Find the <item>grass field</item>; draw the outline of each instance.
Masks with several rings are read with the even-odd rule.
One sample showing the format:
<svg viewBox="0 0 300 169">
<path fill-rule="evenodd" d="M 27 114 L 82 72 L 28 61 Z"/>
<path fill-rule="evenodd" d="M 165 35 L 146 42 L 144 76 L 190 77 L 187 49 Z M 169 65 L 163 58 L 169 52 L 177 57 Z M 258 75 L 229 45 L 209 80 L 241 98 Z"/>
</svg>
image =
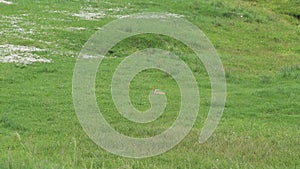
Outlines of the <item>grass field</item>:
<svg viewBox="0 0 300 169">
<path fill-rule="evenodd" d="M 136 0 L 111 0 L 107 1 L 85 0 L 81 1 L 77 0 L 60 1 L 56 0 L 20 0 L 0 1 L 0 151 L 0 168 L 99 168 L 114 169 L 167 168 L 190 169 L 203 168 L 285 168 L 296 169 L 300 168 L 300 19 L 300 0 L 271 1 L 259 0 L 226 0 L 222 1 L 184 0 L 165 1 L 159 0 L 146 1 Z M 210 84 L 204 66 L 186 46 L 175 40 L 161 35 L 140 35 L 124 40 L 111 49 L 99 68 L 96 81 L 96 93 L 99 106 L 107 120 L 115 129 L 124 134 L 136 137 L 146 137 L 153 136 L 163 131 L 171 125 L 179 110 L 180 94 L 175 81 L 165 73 L 155 70 L 143 71 L 134 78 L 130 86 L 130 98 L 137 109 L 144 110 L 149 109 L 148 94 L 154 88 L 159 88 L 167 93 L 168 102 L 166 111 L 157 121 L 147 124 L 138 124 L 128 121 L 118 114 L 110 94 L 110 83 L 114 70 L 126 56 L 136 51 L 151 47 L 161 48 L 176 53 L 190 66 L 199 84 L 201 106 L 197 121 L 189 135 L 178 145 L 168 152 L 158 156 L 144 159 L 130 159 L 113 155 L 97 146 L 84 132 L 76 116 L 72 98 L 72 79 L 76 58 L 86 41 L 98 30 L 107 23 L 127 15 L 142 12 L 160 12 L 174 14 L 185 19 L 198 26 L 207 36 L 218 51 L 226 72 L 227 88 L 227 100 L 223 116 L 217 130 L 207 142 L 199 145 L 198 138 L 210 105 Z"/>
</svg>

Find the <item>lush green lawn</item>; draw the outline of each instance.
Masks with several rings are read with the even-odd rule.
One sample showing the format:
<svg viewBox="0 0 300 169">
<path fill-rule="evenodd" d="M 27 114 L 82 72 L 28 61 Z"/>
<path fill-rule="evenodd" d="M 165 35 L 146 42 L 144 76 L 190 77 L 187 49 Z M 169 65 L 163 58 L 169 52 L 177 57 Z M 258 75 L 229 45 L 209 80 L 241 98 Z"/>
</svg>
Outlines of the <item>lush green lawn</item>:
<svg viewBox="0 0 300 169">
<path fill-rule="evenodd" d="M 177 0 L 172 2 L 157 0 L 150 1 L 132 0 L 89 1 L 19 0 L 9 4 L 0 3 L 0 45 L 32 46 L 43 50 L 30 52 L 46 59 L 51 59 L 53 63 L 35 63 L 28 65 L 12 63 L 0 63 L 0 168 L 154 168 L 300 168 L 300 44 L 300 23 L 299 18 L 300 0 L 280 1 L 245 0 L 231 1 Z M 147 137 L 155 135 L 163 131 L 171 125 L 179 110 L 180 95 L 178 87 L 173 79 L 162 72 L 154 70 L 145 71 L 137 75 L 132 82 L 130 96 L 135 107 L 142 110 L 149 108 L 148 95 L 153 88 L 158 88 L 167 92 L 168 104 L 165 114 L 156 121 L 148 124 L 136 124 L 121 117 L 117 112 L 110 94 L 110 82 L 115 68 L 126 56 L 138 50 L 150 47 L 157 47 L 177 53 L 192 69 L 200 88 L 201 100 L 201 109 L 195 125 L 191 132 L 181 143 L 165 154 L 145 159 L 131 159 L 115 156 L 98 147 L 84 132 L 78 121 L 73 107 L 72 92 L 72 79 L 76 58 L 85 42 L 102 26 L 119 17 L 138 12 L 165 12 L 179 14 L 200 28 L 212 42 L 218 51 L 226 70 L 227 86 L 227 101 L 223 117 L 216 131 L 210 139 L 203 144 L 198 144 L 198 137 L 204 122 L 210 103 L 210 84 L 204 68 L 200 61 L 183 44 L 163 36 L 140 35 L 121 42 L 111 50 L 109 55 L 100 66 L 96 82 L 96 92 L 99 106 L 109 123 L 120 132 L 130 136 Z M 0 58 L 5 56 L 4 48 L 0 46 Z M 25 52 L 17 51 L 21 57 Z"/>
</svg>

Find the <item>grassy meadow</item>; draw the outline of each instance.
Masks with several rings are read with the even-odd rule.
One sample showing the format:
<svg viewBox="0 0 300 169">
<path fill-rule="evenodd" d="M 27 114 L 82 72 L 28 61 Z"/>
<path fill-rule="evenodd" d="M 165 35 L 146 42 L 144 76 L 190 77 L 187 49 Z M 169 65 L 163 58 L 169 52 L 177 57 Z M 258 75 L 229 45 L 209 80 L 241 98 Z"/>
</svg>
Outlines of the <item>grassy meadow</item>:
<svg viewBox="0 0 300 169">
<path fill-rule="evenodd" d="M 239 168 L 254 169 L 259 168 L 274 169 L 300 169 L 300 4 L 300 0 L 238 0 L 234 1 L 177 0 L 170 1 L 154 0 L 150 1 L 134 0 L 110 0 L 106 1 L 86 0 L 67 0 L 63 1 L 53 0 L 14 0 L 0 2 L 0 169 L 29 168 L 69 168 L 138 169 L 166 169 Z M 170 151 L 158 156 L 142 159 L 132 159 L 115 156 L 97 146 L 84 132 L 76 116 L 72 98 L 72 79 L 76 58 L 86 41 L 104 25 L 123 16 L 142 12 L 159 12 L 176 14 L 197 26 L 204 32 L 218 51 L 226 72 L 227 88 L 227 100 L 223 116 L 217 129 L 209 140 L 201 145 L 197 142 L 210 105 L 210 83 L 204 67 L 199 59 L 182 43 L 165 36 L 145 34 L 132 37 L 122 41 L 109 51 L 108 55 L 102 62 L 99 68 L 96 81 L 96 93 L 98 105 L 107 121 L 119 132 L 132 137 L 149 137 L 159 134 L 170 126 L 176 117 L 180 108 L 180 92 L 175 80 L 167 74 L 157 70 L 149 70 L 139 73 L 133 80 L 130 86 L 130 97 L 133 104 L 139 110 L 149 109 L 148 93 L 156 87 L 167 93 L 168 102 L 165 112 L 158 120 L 148 124 L 137 124 L 127 120 L 118 114 L 110 94 L 110 82 L 115 69 L 124 58 L 136 51 L 151 47 L 159 48 L 174 52 L 189 65 L 199 85 L 201 105 L 197 121 L 188 136 Z"/>
</svg>

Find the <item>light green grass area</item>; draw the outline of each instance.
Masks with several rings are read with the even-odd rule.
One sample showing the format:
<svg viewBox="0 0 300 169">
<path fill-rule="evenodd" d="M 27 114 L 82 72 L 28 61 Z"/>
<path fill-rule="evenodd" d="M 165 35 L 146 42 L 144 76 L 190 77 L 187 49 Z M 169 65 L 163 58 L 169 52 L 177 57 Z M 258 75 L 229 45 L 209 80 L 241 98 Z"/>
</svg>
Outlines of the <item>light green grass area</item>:
<svg viewBox="0 0 300 169">
<path fill-rule="evenodd" d="M 285 168 L 296 169 L 300 168 L 300 22 L 300 0 L 294 0 L 240 0 L 234 1 L 176 0 L 170 1 L 154 0 L 150 1 L 132 0 L 111 0 L 107 1 L 85 0 L 67 0 L 63 1 L 53 0 L 13 0 L 11 4 L 0 3 L 0 59 L 13 53 L 22 57 L 30 56 L 51 60 L 51 63 L 34 63 L 26 65 L 22 63 L 0 63 L 0 168 L 103 168 L 107 169 L 176 168 L 180 169 L 215 168 L 275 168 L 280 169 Z M 84 132 L 76 116 L 72 98 L 72 78 L 77 56 L 87 40 L 104 25 L 122 16 L 142 12 L 154 12 L 175 13 L 199 27 L 207 36 L 218 51 L 226 72 L 227 88 L 227 100 L 223 116 L 217 130 L 207 142 L 199 145 L 198 138 L 210 105 L 211 92 L 209 78 L 203 65 L 188 48 L 178 41 L 165 36 L 146 34 L 132 37 L 121 42 L 109 51 L 109 55 L 101 62 L 96 81 L 96 94 L 98 104 L 108 122 L 119 132 L 132 137 L 149 137 L 159 134 L 170 126 L 176 117 L 180 108 L 180 95 L 178 86 L 172 77 L 158 70 L 149 70 L 139 73 L 133 80 L 130 86 L 130 95 L 132 103 L 137 109 L 146 110 L 151 106 L 148 100 L 149 92 L 155 88 L 166 91 L 168 100 L 166 111 L 160 118 L 150 124 L 137 124 L 123 118 L 116 110 L 110 92 L 110 82 L 115 69 L 124 58 L 136 51 L 151 47 L 172 51 L 189 65 L 199 85 L 201 105 L 198 118 L 192 130 L 185 139 L 171 150 L 161 155 L 144 159 L 130 159 L 113 155 L 97 146 Z M 13 50 L 12 47 L 34 47 L 41 50 L 31 51 Z"/>
</svg>

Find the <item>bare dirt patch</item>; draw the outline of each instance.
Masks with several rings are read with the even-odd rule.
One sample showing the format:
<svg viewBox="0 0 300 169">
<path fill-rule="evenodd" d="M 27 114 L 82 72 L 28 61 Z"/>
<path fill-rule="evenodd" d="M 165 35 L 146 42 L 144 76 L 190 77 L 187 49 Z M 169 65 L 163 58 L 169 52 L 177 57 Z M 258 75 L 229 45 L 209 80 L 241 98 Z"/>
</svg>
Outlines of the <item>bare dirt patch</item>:
<svg viewBox="0 0 300 169">
<path fill-rule="evenodd" d="M 6 45 L 0 45 L 0 62 L 5 63 L 14 63 L 27 65 L 36 62 L 45 63 L 49 63 L 53 61 L 51 60 L 43 58 L 42 58 L 38 55 L 32 52 L 46 51 L 35 47 L 23 46 L 8 44 L 4 44 Z"/>
<path fill-rule="evenodd" d="M 0 3 L 7 4 L 9 5 L 14 3 L 12 3 L 12 2 L 4 0 L 0 0 Z"/>
</svg>

